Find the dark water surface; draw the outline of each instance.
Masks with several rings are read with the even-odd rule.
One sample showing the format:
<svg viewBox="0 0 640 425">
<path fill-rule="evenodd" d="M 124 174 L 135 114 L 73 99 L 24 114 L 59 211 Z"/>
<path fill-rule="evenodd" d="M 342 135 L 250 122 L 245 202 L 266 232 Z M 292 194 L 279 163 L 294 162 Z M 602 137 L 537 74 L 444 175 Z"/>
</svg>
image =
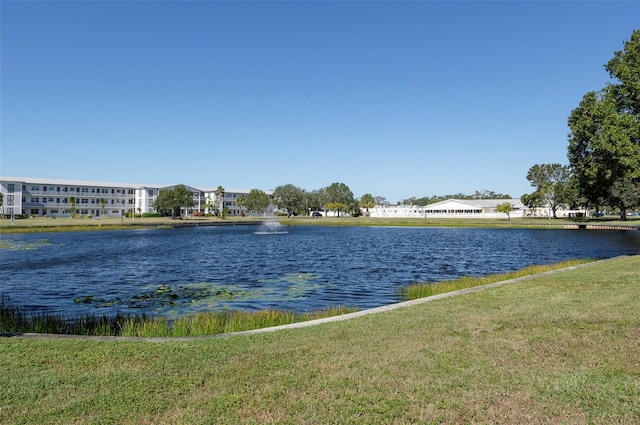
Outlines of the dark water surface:
<svg viewBox="0 0 640 425">
<path fill-rule="evenodd" d="M 285 227 L 285 234 L 255 234 L 255 226 L 230 226 L 165 229 L 0 235 L 0 294 L 22 305 L 46 307 L 66 314 L 111 314 L 115 312 L 161 314 L 171 317 L 190 312 L 227 308 L 251 310 L 269 308 L 302 312 L 338 305 L 354 306 L 363 309 L 398 302 L 397 289 L 417 281 L 432 281 L 513 271 L 532 264 L 549 264 L 573 258 L 603 258 L 640 253 L 640 231 L 618 231 L 526 229 L 350 227 Z"/>
</svg>

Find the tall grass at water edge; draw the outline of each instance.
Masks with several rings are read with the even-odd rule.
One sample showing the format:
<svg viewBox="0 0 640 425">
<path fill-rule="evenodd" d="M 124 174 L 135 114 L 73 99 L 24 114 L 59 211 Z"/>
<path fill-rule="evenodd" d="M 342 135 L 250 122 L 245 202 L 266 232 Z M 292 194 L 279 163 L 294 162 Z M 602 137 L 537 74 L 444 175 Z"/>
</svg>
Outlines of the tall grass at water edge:
<svg viewBox="0 0 640 425">
<path fill-rule="evenodd" d="M 594 259 L 573 259 L 549 265 L 532 265 L 516 271 L 480 277 L 474 277 L 464 276 L 460 278 L 452 280 L 436 282 L 419 282 L 400 289 L 400 295 L 405 300 L 413 300 L 455 291 L 484 285 L 508 280 L 533 275 L 579 265 L 594 261 Z"/>
<path fill-rule="evenodd" d="M 201 313 L 191 316 L 184 316 L 172 322 L 165 318 L 156 318 L 144 321 L 131 320 L 125 321 L 119 334 L 121 336 L 146 337 L 180 337 L 212 335 L 258 329 L 312 320 L 341 315 L 357 311 L 356 308 L 338 306 L 304 313 L 294 313 L 289 311 L 269 310 L 262 310 L 250 312 L 238 310 L 207 312 Z"/>
<path fill-rule="evenodd" d="M 339 306 L 300 314 L 286 311 L 262 310 L 253 312 L 239 311 L 228 311 L 206 312 L 180 318 L 174 321 L 161 317 L 151 317 L 144 315 L 126 315 L 102 316 L 88 315 L 66 318 L 43 309 L 28 308 L 18 305 L 4 297 L 0 299 L 0 332 L 17 333 L 38 333 L 101 336 L 156 337 L 181 337 L 211 335 L 269 327 L 339 315 L 357 311 L 357 309 Z"/>
</svg>

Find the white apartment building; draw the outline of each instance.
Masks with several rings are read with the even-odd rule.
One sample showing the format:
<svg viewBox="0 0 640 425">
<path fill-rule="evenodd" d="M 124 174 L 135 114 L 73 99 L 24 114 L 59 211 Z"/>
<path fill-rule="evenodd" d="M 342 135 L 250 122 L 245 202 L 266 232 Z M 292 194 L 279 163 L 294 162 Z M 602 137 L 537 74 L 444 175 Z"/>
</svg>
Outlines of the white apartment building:
<svg viewBox="0 0 640 425">
<path fill-rule="evenodd" d="M 178 185 L 168 186 L 76 180 L 0 176 L 0 192 L 3 198 L 0 214 L 7 216 L 70 217 L 73 211 L 83 216 L 102 217 L 120 217 L 126 213 L 142 214 L 155 211 L 154 204 L 160 191 L 171 189 Z M 181 211 L 181 215 L 187 215 L 196 211 L 213 212 L 216 201 L 221 195 L 224 199 L 216 204 L 228 208 L 230 216 L 239 216 L 245 210 L 234 202 L 241 196 L 247 197 L 249 190 L 234 189 L 221 191 L 213 188 L 197 188 L 184 185 L 193 195 L 194 207 Z M 267 192 L 270 196 L 273 192 Z"/>
</svg>

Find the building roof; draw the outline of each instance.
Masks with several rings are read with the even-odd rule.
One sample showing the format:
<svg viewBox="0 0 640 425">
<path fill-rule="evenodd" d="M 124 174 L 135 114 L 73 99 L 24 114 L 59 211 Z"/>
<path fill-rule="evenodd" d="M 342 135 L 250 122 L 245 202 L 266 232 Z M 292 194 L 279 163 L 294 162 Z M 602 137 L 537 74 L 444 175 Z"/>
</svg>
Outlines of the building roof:
<svg viewBox="0 0 640 425">
<path fill-rule="evenodd" d="M 449 199 L 427 205 L 423 208 L 430 210 L 451 209 L 456 210 L 474 210 L 472 209 L 480 210 L 488 208 L 494 208 L 498 205 L 503 203 L 508 202 L 516 209 L 524 209 L 525 207 L 519 199 L 474 199 L 468 200 Z"/>
<path fill-rule="evenodd" d="M 18 177 L 0 176 L 0 181 L 19 182 L 28 184 L 51 185 L 78 186 L 115 187 L 122 188 L 161 187 L 165 187 L 163 186 L 142 184 L 136 183 L 126 183 L 112 182 L 96 181 L 80 180 L 66 179 L 44 178 L 22 177 Z"/>
<path fill-rule="evenodd" d="M 179 183 L 167 185 L 132 183 L 111 182 L 99 181 L 48 178 L 26 177 L 0 176 L 0 181 L 13 182 L 17 182 L 25 184 L 48 185 L 76 186 L 106 187 L 136 189 L 147 188 L 159 189 L 172 188 L 181 184 L 191 189 L 207 193 L 213 193 L 217 191 L 217 188 L 207 187 L 198 187 Z M 225 188 L 223 192 L 249 195 L 250 189 L 243 189 Z M 274 191 L 265 191 L 266 194 L 271 195 Z"/>
</svg>

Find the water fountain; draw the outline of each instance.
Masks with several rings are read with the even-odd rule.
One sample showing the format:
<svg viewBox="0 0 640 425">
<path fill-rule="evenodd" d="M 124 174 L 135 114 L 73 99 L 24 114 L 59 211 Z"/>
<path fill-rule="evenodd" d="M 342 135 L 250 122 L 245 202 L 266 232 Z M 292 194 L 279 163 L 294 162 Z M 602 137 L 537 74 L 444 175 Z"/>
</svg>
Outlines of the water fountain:
<svg viewBox="0 0 640 425">
<path fill-rule="evenodd" d="M 268 208 L 265 212 L 265 219 L 263 222 L 260 230 L 252 233 L 259 235 L 280 235 L 289 233 L 288 231 L 282 230 L 284 227 L 278 220 L 275 214 L 275 208 L 271 203 Z"/>
</svg>

